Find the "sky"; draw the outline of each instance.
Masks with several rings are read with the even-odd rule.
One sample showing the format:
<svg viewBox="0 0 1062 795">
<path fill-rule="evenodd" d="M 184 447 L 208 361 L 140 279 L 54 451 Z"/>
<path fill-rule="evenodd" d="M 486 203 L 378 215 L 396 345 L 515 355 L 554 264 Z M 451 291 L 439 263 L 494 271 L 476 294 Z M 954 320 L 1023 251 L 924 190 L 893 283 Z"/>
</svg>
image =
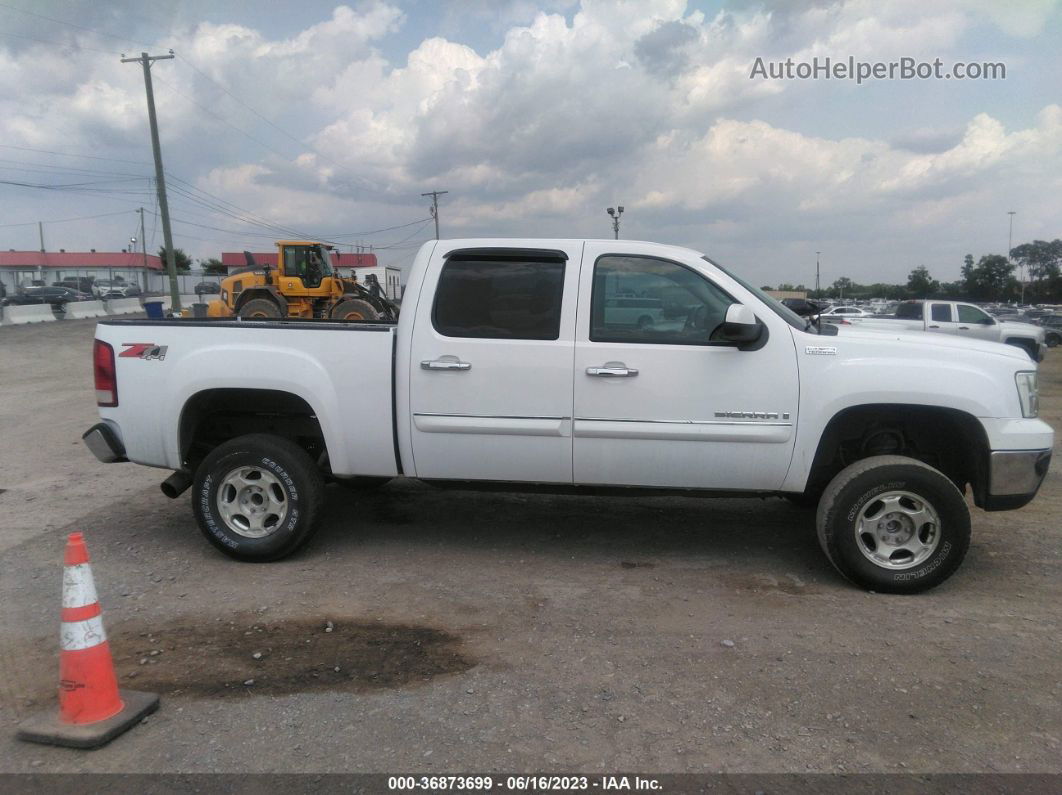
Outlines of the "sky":
<svg viewBox="0 0 1062 795">
<path fill-rule="evenodd" d="M 268 250 L 276 238 L 305 237 L 374 247 L 382 263 L 407 268 L 420 244 L 435 235 L 423 192 L 439 189 L 442 237 L 608 237 L 613 233 L 605 207 L 624 205 L 620 236 L 690 246 L 766 285 L 813 283 L 818 251 L 824 285 L 844 275 L 858 282 L 902 282 L 920 264 L 942 281 L 956 280 L 965 254 L 1005 253 L 1012 210 L 1014 242 L 1062 237 L 1062 3 L 1058 0 L 797 0 L 793 2 L 649 0 L 371 0 L 356 3 L 162 0 L 147 4 L 130 0 L 0 0 L 0 248 L 39 249 L 37 221 L 43 221 L 47 250 L 119 250 L 139 235 L 137 207 L 144 206 L 149 251 L 161 245 L 142 69 L 120 56 L 176 53 L 152 67 L 175 244 L 196 258 L 218 257 L 221 251 Z M 900 60 L 1003 63 L 1005 80 L 769 79 L 752 74 L 756 62 L 807 62 L 815 58 L 872 62 Z"/>
</svg>

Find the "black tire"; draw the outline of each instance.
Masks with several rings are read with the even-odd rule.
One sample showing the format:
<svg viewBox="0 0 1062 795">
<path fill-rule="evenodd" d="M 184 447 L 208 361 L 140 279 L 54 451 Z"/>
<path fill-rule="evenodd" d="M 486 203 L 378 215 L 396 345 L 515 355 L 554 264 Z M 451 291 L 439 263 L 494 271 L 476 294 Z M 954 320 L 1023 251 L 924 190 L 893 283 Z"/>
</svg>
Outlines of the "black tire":
<svg viewBox="0 0 1062 795">
<path fill-rule="evenodd" d="M 1045 339 L 1046 345 L 1051 348 L 1056 347 L 1062 342 L 1062 335 L 1055 333 L 1048 333 Z"/>
<path fill-rule="evenodd" d="M 242 319 L 275 319 L 281 317 L 281 309 L 273 300 L 259 298 L 247 301 L 238 311 L 238 316 Z"/>
<path fill-rule="evenodd" d="M 391 477 L 381 476 L 358 476 L 346 478 L 335 478 L 334 482 L 346 489 L 355 493 L 375 490 L 389 483 L 392 479 Z"/>
<path fill-rule="evenodd" d="M 334 318 L 353 322 L 360 321 L 373 321 L 379 319 L 379 314 L 373 306 L 365 300 L 354 298 L 350 298 L 339 301 L 333 308 L 330 314 Z"/>
<path fill-rule="evenodd" d="M 202 461 L 195 474 L 192 496 L 193 510 L 201 531 L 209 541 L 226 554 L 238 560 L 258 562 L 278 560 L 291 554 L 305 544 L 314 532 L 324 499 L 324 480 L 313 460 L 304 450 L 292 442 L 280 437 L 266 434 L 249 434 L 226 442 L 216 448 Z M 241 468 L 256 469 L 279 486 L 286 512 L 276 526 L 261 537 L 249 537 L 237 531 L 222 515 L 218 497 L 220 488 L 226 487 L 226 478 Z"/>
<path fill-rule="evenodd" d="M 874 456 L 857 462 L 844 469 L 830 482 L 820 501 L 816 519 L 820 545 L 834 567 L 853 583 L 869 590 L 890 593 L 917 593 L 939 585 L 956 571 L 968 550 L 970 539 L 970 515 L 963 495 L 945 475 L 918 460 L 899 456 Z M 884 542 L 877 551 L 873 532 L 857 535 L 857 525 L 866 510 L 872 518 L 875 511 L 884 510 L 882 497 L 895 499 L 897 493 L 913 495 L 934 510 L 940 523 L 928 522 L 915 526 L 920 520 L 911 521 L 913 532 L 934 542 L 925 544 L 926 558 L 906 560 L 907 551 Z M 888 563 L 872 561 L 870 555 L 883 557 L 891 551 L 897 560 Z M 887 521 L 875 525 L 880 529 Z M 888 521 L 890 514 L 881 517 Z"/>
</svg>

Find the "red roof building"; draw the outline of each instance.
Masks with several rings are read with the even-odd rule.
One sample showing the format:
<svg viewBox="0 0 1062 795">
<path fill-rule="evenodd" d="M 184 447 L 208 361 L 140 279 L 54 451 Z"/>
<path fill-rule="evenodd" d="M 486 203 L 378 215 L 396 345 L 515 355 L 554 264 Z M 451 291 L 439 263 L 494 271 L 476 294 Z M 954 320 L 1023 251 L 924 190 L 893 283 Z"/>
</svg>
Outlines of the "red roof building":
<svg viewBox="0 0 1062 795">
<path fill-rule="evenodd" d="M 121 280 L 137 284 L 146 290 L 153 275 L 161 274 L 163 267 L 158 255 L 132 252 L 89 252 L 16 251 L 0 251 L 0 282 L 8 292 L 35 283 L 51 284 L 69 277 Z"/>
<path fill-rule="evenodd" d="M 60 268 L 72 270 L 104 270 L 124 268 L 143 268 L 145 264 L 144 254 L 133 252 L 91 252 L 7 251 L 0 251 L 0 268 L 17 268 L 21 270 L 43 268 Z M 158 256 L 149 253 L 146 258 L 147 268 L 151 270 L 162 270 L 162 265 Z"/>
</svg>

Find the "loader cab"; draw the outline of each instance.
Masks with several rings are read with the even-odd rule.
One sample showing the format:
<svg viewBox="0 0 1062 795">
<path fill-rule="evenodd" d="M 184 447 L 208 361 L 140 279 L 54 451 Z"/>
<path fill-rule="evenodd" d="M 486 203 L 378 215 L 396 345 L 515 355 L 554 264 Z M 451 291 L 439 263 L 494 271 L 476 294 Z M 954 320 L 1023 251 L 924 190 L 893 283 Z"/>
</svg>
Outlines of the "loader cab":
<svg viewBox="0 0 1062 795">
<path fill-rule="evenodd" d="M 278 242 L 280 269 L 279 278 L 282 282 L 281 288 L 283 293 L 292 295 L 321 293 L 326 295 L 330 290 L 330 279 L 335 275 L 329 248 L 320 244 L 303 242 Z"/>
</svg>

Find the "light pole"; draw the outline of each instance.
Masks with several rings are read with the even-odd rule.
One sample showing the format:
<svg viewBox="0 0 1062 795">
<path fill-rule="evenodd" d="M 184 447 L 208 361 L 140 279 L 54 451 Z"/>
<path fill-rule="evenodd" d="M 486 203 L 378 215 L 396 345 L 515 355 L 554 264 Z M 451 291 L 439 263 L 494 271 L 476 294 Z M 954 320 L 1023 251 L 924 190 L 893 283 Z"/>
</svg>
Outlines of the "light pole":
<svg viewBox="0 0 1062 795">
<path fill-rule="evenodd" d="M 816 296 L 817 298 L 820 288 L 820 257 L 821 251 L 816 251 L 816 273 L 815 286 Z"/>
<path fill-rule="evenodd" d="M 1016 211 L 1008 211 L 1009 221 L 1007 260 L 1009 264 L 1011 261 L 1011 255 L 1013 232 L 1013 221 Z M 1024 305 L 1024 265 L 1020 265 L 1020 304 Z"/>
<path fill-rule="evenodd" d="M 620 218 L 624 211 L 624 207 L 620 205 L 616 208 L 608 207 L 606 210 L 607 214 L 612 218 L 612 223 L 614 234 L 614 238 L 618 240 L 619 236 Z"/>
</svg>

